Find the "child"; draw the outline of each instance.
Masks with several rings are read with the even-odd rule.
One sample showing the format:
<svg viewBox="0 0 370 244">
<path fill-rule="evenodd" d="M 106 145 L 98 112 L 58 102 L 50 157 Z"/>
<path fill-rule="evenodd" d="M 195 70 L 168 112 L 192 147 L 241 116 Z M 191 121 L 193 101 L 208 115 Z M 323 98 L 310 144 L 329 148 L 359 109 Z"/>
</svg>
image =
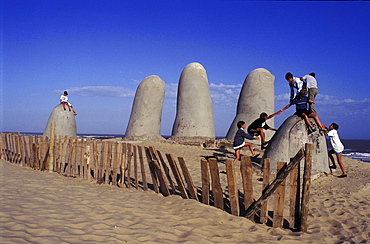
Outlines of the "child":
<svg viewBox="0 0 370 244">
<path fill-rule="evenodd" d="M 293 100 L 292 102 L 282 109 L 277 112 L 279 114 L 281 113 L 295 103 L 296 107 L 296 112 L 295 114 L 303 118 L 308 126 L 309 126 L 309 130 L 312 132 L 316 131 L 316 130 L 311 123 L 308 118 L 309 117 L 314 118 L 321 131 L 326 131 L 325 127 L 320 121 L 318 116 L 310 111 L 308 107 L 308 103 L 314 102 L 310 100 L 306 97 L 307 93 L 307 90 L 303 88 Z"/>
<path fill-rule="evenodd" d="M 278 113 L 276 113 L 269 116 L 264 112 L 260 114 L 260 118 L 257 119 L 250 124 L 247 129 L 248 133 L 255 136 L 261 135 L 261 148 L 262 150 L 266 148 L 266 144 L 268 144 L 269 143 L 265 141 L 265 134 L 263 130 L 270 130 L 277 131 L 277 130 L 269 126 L 266 122 L 266 121 L 276 115 Z"/>
<path fill-rule="evenodd" d="M 313 72 L 308 75 L 306 75 L 300 78 L 301 79 L 299 80 L 306 81 L 307 85 L 308 93 L 308 99 L 313 101 L 313 103 L 310 103 L 310 110 L 313 112 L 311 113 L 317 114 L 314 102 L 316 95 L 317 97 L 318 91 L 317 81 L 315 77 L 315 73 L 313 73 Z"/>
<path fill-rule="evenodd" d="M 306 81 L 301 79 L 297 77 L 293 77 L 292 73 L 288 72 L 287 74 L 286 72 L 285 79 L 289 82 L 290 92 L 290 102 L 292 102 L 295 96 L 294 89 L 294 87 L 297 91 L 297 96 L 301 89 L 306 89 Z"/>
<path fill-rule="evenodd" d="M 66 104 L 70 112 L 72 108 L 72 110 L 75 116 L 76 115 L 77 115 L 76 111 L 74 110 L 72 105 L 68 102 L 68 92 L 66 91 L 65 90 L 63 95 L 61 95 L 60 100 L 60 102 L 63 106 L 64 110 L 66 110 L 66 106 L 65 108 Z"/>
<path fill-rule="evenodd" d="M 342 172 L 342 175 L 338 176 L 338 178 L 342 178 L 347 177 L 347 174 L 345 170 L 344 166 L 342 162 L 342 156 L 341 154 L 344 149 L 344 147 L 339 138 L 337 131 L 339 127 L 336 123 L 332 123 L 329 127 L 329 131 L 330 130 L 327 134 L 329 136 L 332 147 L 332 149 L 328 151 L 328 154 L 331 161 L 333 165 L 329 167 L 336 170 L 336 167 L 334 159 L 333 154 L 336 154 L 337 160 Z"/>
<path fill-rule="evenodd" d="M 246 133 L 244 130 L 246 127 L 246 125 L 244 121 L 240 121 L 237 123 L 237 127 L 239 128 L 236 133 L 234 139 L 233 148 L 235 151 L 235 156 L 234 163 L 240 159 L 240 149 L 243 147 L 249 147 L 253 157 L 257 156 L 256 155 L 254 152 L 253 148 L 251 143 L 247 142 L 244 141 L 244 137 L 245 138 L 252 140 L 254 139 L 256 140 L 260 139 L 257 137 L 255 138 L 251 135 Z"/>
</svg>

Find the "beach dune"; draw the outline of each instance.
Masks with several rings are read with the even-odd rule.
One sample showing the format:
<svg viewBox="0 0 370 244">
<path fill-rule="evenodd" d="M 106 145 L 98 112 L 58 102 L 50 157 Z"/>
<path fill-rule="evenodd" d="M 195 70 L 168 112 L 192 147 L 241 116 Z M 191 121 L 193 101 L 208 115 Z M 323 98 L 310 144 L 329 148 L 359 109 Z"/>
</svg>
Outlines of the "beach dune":
<svg viewBox="0 0 370 244">
<path fill-rule="evenodd" d="M 339 171 L 312 181 L 309 206 L 308 233 L 294 232 L 289 229 L 274 228 L 261 224 L 257 224 L 243 217 L 234 216 L 214 207 L 206 205 L 191 199 L 183 199 L 179 196 L 164 197 L 151 191 L 144 191 L 133 188 L 123 188 L 70 177 L 65 177 L 58 174 L 39 171 L 6 162 L 0 160 L 0 181 L 1 185 L 0 196 L 0 243 L 96 243 L 100 242 L 109 243 L 225 243 L 273 243 L 277 242 L 292 243 L 367 243 L 370 238 L 370 229 L 369 225 L 370 213 L 368 206 L 370 199 L 370 164 L 346 158 L 343 162 L 348 170 L 348 177 L 343 179 L 337 178 Z M 233 158 L 232 150 L 226 149 L 221 153 L 220 148 L 204 148 L 196 146 L 173 144 L 162 142 L 142 142 L 143 146 L 150 145 L 164 153 L 171 152 L 175 157 L 183 156 L 192 175 L 198 175 L 200 157 L 218 155 L 222 161 Z M 198 185 L 201 179 L 194 177 L 194 184 Z M 220 170 L 224 170 L 224 165 L 220 165 Z M 245 150 L 244 156 L 250 152 Z"/>
</svg>

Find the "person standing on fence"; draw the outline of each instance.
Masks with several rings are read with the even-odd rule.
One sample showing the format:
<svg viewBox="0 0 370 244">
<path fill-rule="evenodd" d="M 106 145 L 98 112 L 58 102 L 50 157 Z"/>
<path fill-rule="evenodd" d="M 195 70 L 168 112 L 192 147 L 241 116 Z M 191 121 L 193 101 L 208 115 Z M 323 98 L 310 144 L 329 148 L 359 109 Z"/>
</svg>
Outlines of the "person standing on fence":
<svg viewBox="0 0 370 244">
<path fill-rule="evenodd" d="M 277 130 L 269 126 L 266 122 L 266 121 L 276 115 L 277 113 L 271 114 L 273 115 L 268 116 L 267 113 L 264 112 L 260 114 L 260 118 L 257 119 L 249 125 L 247 130 L 249 134 L 256 136 L 260 135 L 261 137 L 261 149 L 265 149 L 268 142 L 265 141 L 265 134 L 263 130 L 271 130 L 275 131 Z"/>
<path fill-rule="evenodd" d="M 68 92 L 66 91 L 64 91 L 63 96 L 62 94 L 60 98 L 60 102 L 63 106 L 63 109 L 66 110 L 66 105 L 68 108 L 70 112 L 71 110 L 72 108 L 72 110 L 74 114 L 74 115 L 78 115 L 77 114 L 72 105 L 70 105 L 72 104 L 68 102 Z"/>
<path fill-rule="evenodd" d="M 235 163 L 236 161 L 240 160 L 240 152 L 241 148 L 245 147 L 249 147 L 253 157 L 257 156 L 254 151 L 252 144 L 253 143 L 245 142 L 245 139 L 256 140 L 260 139 L 257 137 L 255 138 L 251 135 L 246 133 L 244 130 L 246 127 L 246 125 L 244 121 L 239 121 L 237 124 L 238 129 L 235 135 L 234 139 L 233 148 L 235 151 L 235 158 L 233 162 Z"/>
<path fill-rule="evenodd" d="M 336 170 L 336 166 L 333 154 L 336 154 L 336 156 L 340 169 L 341 167 L 342 175 L 338 176 L 338 178 L 342 178 L 347 177 L 347 174 L 342 161 L 342 157 L 341 153 L 343 152 L 344 148 L 344 147 L 340 139 L 337 131 L 339 128 L 338 124 L 334 123 L 332 123 L 329 127 L 329 132 L 326 134 L 329 136 L 332 147 L 333 148 L 327 152 L 332 163 L 333 164 L 329 167 Z"/>
<path fill-rule="evenodd" d="M 313 102 L 309 104 L 310 109 L 312 112 L 313 113 L 317 114 L 315 106 L 315 97 L 317 96 L 318 92 L 318 90 L 317 81 L 315 77 L 315 73 L 311 72 L 313 73 L 311 73 L 300 78 L 300 80 L 305 81 L 306 81 L 308 92 L 308 99 L 312 101 Z"/>
</svg>

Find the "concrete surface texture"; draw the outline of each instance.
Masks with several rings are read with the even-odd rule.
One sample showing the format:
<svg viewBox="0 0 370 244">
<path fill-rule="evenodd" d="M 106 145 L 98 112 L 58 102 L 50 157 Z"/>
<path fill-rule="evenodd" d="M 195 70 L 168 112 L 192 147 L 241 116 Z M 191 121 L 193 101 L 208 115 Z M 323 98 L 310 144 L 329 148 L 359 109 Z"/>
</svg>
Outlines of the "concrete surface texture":
<svg viewBox="0 0 370 244">
<path fill-rule="evenodd" d="M 270 160 L 272 170 L 276 170 L 276 162 L 285 162 L 289 163 L 290 159 L 296 155 L 300 148 L 305 147 L 305 143 L 313 143 L 313 157 L 312 170 L 321 172 L 330 173 L 325 134 L 319 131 L 318 127 L 313 119 L 309 119 L 317 130 L 309 135 L 308 132 L 307 127 L 303 119 L 295 115 L 292 115 L 284 121 L 270 141 L 265 151 L 263 158 L 269 158 Z"/>
<path fill-rule="evenodd" d="M 189 63 L 184 69 L 181 74 L 178 87 L 177 110 L 176 117 L 173 126 L 171 140 L 182 141 L 197 141 L 207 139 L 214 139 L 215 137 L 213 104 L 212 103 L 206 71 L 202 65 L 198 63 Z"/>
<path fill-rule="evenodd" d="M 73 112 L 68 110 L 68 108 L 67 107 L 65 111 L 62 104 L 58 104 L 53 110 L 47 122 L 47 124 L 43 134 L 43 136 L 46 136 L 50 138 L 51 122 L 55 120 L 55 135 L 58 136 L 65 136 L 76 137 L 77 135 L 77 131 L 76 120 Z"/>
<path fill-rule="evenodd" d="M 134 140 L 144 140 L 165 139 L 160 136 L 161 122 L 162 111 L 165 93 L 165 83 L 160 77 L 155 75 L 152 75 L 145 78 L 139 85 L 136 91 L 129 122 L 126 131 L 125 135 L 125 139 Z"/>
<path fill-rule="evenodd" d="M 273 75 L 267 70 L 263 68 L 259 68 L 250 72 L 246 78 L 242 87 L 239 98 L 237 108 L 236 115 L 226 135 L 226 140 L 233 141 L 235 134 L 237 130 L 237 121 L 246 121 L 247 128 L 252 122 L 258 118 L 263 111 L 269 115 L 274 113 L 274 80 L 275 76 Z M 265 131 L 267 141 L 274 134 L 273 131 Z M 274 127 L 274 118 L 267 120 L 266 122 L 270 127 Z M 259 143 L 259 141 L 254 141 L 254 143 Z"/>
</svg>

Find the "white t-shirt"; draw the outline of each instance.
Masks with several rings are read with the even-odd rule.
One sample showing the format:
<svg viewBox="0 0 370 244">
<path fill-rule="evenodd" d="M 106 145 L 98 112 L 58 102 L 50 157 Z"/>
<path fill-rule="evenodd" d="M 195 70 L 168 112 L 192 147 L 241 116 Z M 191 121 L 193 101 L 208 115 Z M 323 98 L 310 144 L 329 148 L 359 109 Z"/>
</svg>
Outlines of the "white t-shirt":
<svg viewBox="0 0 370 244">
<path fill-rule="evenodd" d="M 63 102 L 67 103 L 68 101 L 68 97 L 64 95 L 61 95 L 60 99 L 62 103 Z"/>
<path fill-rule="evenodd" d="M 297 77 L 293 77 L 293 82 L 294 86 L 297 90 L 297 94 L 300 92 L 303 87 L 304 83 L 304 81 L 300 80 L 301 79 Z"/>
<path fill-rule="evenodd" d="M 328 132 L 328 136 L 330 137 L 330 141 L 333 148 L 336 153 L 341 153 L 344 149 L 344 147 L 340 140 L 339 136 L 338 135 L 337 130 L 333 129 Z"/>
<path fill-rule="evenodd" d="M 317 84 L 317 80 L 315 79 L 316 78 L 310 75 L 306 75 L 302 77 L 305 81 L 306 79 L 307 87 L 308 89 L 313 88 L 318 88 Z"/>
</svg>

